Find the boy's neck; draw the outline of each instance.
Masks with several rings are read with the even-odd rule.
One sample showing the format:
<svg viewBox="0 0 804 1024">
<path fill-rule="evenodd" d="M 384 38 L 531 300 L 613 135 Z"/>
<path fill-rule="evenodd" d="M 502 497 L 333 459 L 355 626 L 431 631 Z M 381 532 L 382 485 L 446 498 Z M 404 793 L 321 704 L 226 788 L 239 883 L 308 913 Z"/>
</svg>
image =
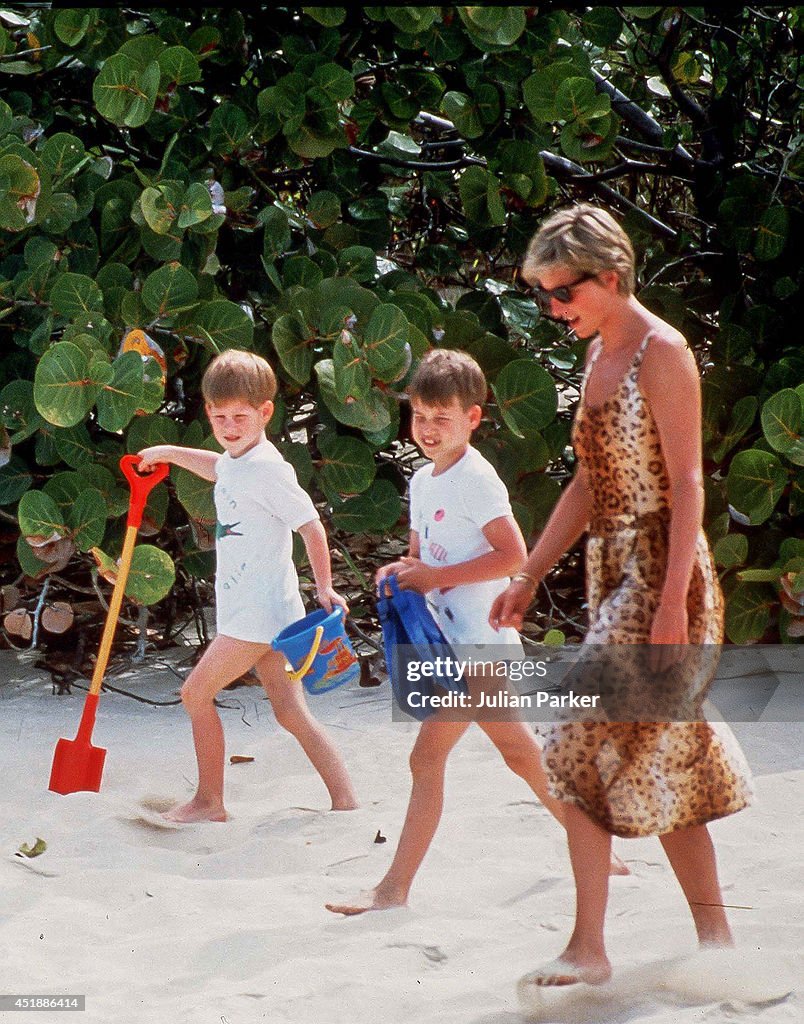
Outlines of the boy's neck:
<svg viewBox="0 0 804 1024">
<path fill-rule="evenodd" d="M 432 476 L 434 477 L 446 472 L 458 463 L 466 454 L 470 446 L 469 442 L 459 451 L 454 451 L 447 457 L 443 460 L 433 460 L 433 471 Z"/>
</svg>

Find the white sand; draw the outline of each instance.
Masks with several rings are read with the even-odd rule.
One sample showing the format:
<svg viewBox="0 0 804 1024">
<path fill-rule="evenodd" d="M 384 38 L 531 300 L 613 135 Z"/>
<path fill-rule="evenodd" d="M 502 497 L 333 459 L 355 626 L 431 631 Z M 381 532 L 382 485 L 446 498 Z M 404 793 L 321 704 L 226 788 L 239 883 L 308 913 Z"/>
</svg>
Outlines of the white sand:
<svg viewBox="0 0 804 1024">
<path fill-rule="evenodd" d="M 261 690 L 244 688 L 224 694 L 228 754 L 253 755 L 254 763 L 227 766 L 228 823 L 162 829 L 154 809 L 191 794 L 195 771 L 189 725 L 180 706 L 154 708 L 111 693 L 103 696 L 93 741 L 109 750 L 100 792 L 58 796 L 47 789 L 55 742 L 75 736 L 84 695 L 52 697 L 48 678 L 8 652 L 0 658 L 0 734 L 2 853 L 0 860 L 0 994 L 86 994 L 86 1008 L 79 1021 L 127 1024 L 250 1024 L 255 1021 L 335 1024 L 515 1024 L 524 1020 L 515 991 L 518 977 L 559 953 L 571 927 L 574 892 L 562 833 L 477 729 L 470 730 L 449 761 L 445 819 L 413 890 L 411 908 L 344 919 L 326 912 L 324 901 L 348 897 L 378 881 L 392 857 L 408 797 L 407 759 L 417 726 L 391 723 L 388 688 L 339 690 L 311 699 L 318 717 L 334 729 L 364 804 L 356 813 L 327 813 L 326 791 L 291 738 L 279 730 Z M 802 728 L 792 722 L 735 727 L 758 778 L 756 806 L 713 825 L 726 900 L 743 908 L 730 911 L 739 950 L 678 965 L 678 958 L 694 951 L 693 926 L 656 839 L 617 842 L 632 876 L 613 879 L 607 932 L 616 976 L 608 987 L 549 993 L 540 1019 L 593 1024 L 747 1021 L 771 1024 L 804 1020 L 801 993 L 777 999 L 802 972 Z M 161 701 L 176 697 L 176 677 L 152 667 L 111 682 Z M 31 860 L 15 854 L 41 836 L 47 852 Z M 38 1022 L 64 1021 L 63 1013 L 37 1012 Z M 0 1010 L 0 1021 L 28 1019 Z M 378 829 L 388 842 L 373 842 Z"/>
</svg>

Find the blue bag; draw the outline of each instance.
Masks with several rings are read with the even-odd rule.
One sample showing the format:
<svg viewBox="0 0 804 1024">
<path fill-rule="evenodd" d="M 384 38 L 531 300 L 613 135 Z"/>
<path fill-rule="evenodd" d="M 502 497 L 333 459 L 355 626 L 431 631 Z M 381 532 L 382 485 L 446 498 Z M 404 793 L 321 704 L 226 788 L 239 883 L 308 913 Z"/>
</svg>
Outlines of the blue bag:
<svg viewBox="0 0 804 1024">
<path fill-rule="evenodd" d="M 408 681 L 407 664 L 412 660 L 434 663 L 436 658 L 454 658 L 454 652 L 428 609 L 424 596 L 416 591 L 400 589 L 395 576 L 391 575 L 380 584 L 378 595 L 377 610 L 382 629 L 386 663 L 391 681 L 394 698 L 402 711 L 422 722 L 436 710 L 426 702 L 424 707 L 417 707 L 418 699 L 411 706 L 407 697 L 415 691 L 427 696 L 436 696 L 436 681 L 431 677 L 423 677 L 414 683 Z M 444 672 L 438 676 L 437 683 L 440 688 L 462 694 L 469 693 L 463 680 Z M 392 594 L 384 597 L 386 585 Z"/>
</svg>

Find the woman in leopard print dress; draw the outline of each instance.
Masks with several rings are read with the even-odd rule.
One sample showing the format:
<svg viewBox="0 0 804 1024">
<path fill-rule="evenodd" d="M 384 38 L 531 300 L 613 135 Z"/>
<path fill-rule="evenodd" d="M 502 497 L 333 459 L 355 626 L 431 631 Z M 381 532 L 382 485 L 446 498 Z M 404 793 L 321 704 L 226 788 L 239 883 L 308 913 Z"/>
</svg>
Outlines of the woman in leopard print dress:
<svg viewBox="0 0 804 1024">
<path fill-rule="evenodd" d="M 591 338 L 582 393 L 572 435 L 579 466 L 521 572 L 491 608 L 492 625 L 519 627 L 537 586 L 561 555 L 588 531 L 586 570 L 590 627 L 584 642 L 614 656 L 606 679 L 605 711 L 594 720 L 557 722 L 549 729 L 543 757 L 553 795 L 566 802 L 566 827 L 577 896 L 575 931 L 560 958 L 522 979 L 524 985 L 599 983 L 611 977 L 603 933 L 612 834 L 627 837 L 658 835 L 687 899 L 701 943 L 731 944 L 707 822 L 744 808 L 750 799 L 750 772 L 729 727 L 704 721 L 700 707 L 713 673 L 723 628 L 723 600 L 702 524 L 703 506 L 699 378 L 692 353 L 680 333 L 653 314 L 634 297 L 634 255 L 629 239 L 609 213 L 584 203 L 558 212 L 546 221 L 532 241 L 522 270 L 546 314 L 567 323 L 580 338 Z M 638 644 L 628 652 L 610 646 Z"/>
</svg>

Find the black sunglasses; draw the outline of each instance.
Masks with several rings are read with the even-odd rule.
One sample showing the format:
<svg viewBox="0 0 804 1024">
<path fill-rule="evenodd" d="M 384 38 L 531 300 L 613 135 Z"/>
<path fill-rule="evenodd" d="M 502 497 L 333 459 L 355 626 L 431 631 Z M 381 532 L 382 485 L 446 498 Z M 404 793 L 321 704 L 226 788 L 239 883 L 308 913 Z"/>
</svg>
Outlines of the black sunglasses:
<svg viewBox="0 0 804 1024">
<path fill-rule="evenodd" d="M 587 273 L 576 280 L 567 284 L 548 290 L 537 284 L 533 285 L 531 291 L 541 311 L 550 316 L 550 300 L 555 299 L 560 302 L 565 303 L 572 301 L 574 289 L 581 284 L 598 276 L 594 273 Z"/>
</svg>

